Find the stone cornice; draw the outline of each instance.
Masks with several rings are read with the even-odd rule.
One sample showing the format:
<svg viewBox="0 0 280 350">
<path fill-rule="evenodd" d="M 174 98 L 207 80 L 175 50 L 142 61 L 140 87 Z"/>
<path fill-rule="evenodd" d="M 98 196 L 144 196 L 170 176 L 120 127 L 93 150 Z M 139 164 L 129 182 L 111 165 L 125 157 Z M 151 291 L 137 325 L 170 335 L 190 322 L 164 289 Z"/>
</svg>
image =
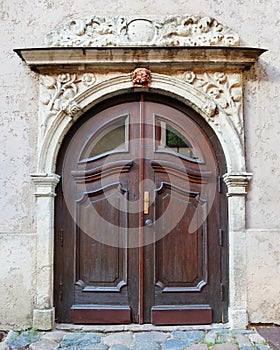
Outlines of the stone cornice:
<svg viewBox="0 0 280 350">
<path fill-rule="evenodd" d="M 227 69 L 242 70 L 250 68 L 256 61 L 260 55 L 266 51 L 264 49 L 245 47 L 213 47 L 209 46 L 191 47 L 184 46 L 184 47 L 92 47 L 52 47 L 13 49 L 30 68 L 41 73 L 48 73 L 58 71 L 82 70 L 89 69 L 99 71 L 103 69 L 114 71 L 122 71 L 133 70 L 137 66 L 146 67 L 150 69 L 157 70 L 162 69 L 166 71 L 167 67 L 169 72 L 181 70 L 197 69 L 201 68 L 209 70 L 223 70 Z"/>
<path fill-rule="evenodd" d="M 165 73 L 168 68 L 169 75 L 176 71 L 200 69 L 207 70 L 244 70 L 250 67 L 265 50 L 256 48 L 239 47 L 239 36 L 230 29 L 220 23 L 215 18 L 184 15 L 173 15 L 160 18 L 119 16 L 113 17 L 104 17 L 94 16 L 84 19 L 74 19 L 64 25 L 49 32 L 45 38 L 46 47 L 15 49 L 14 51 L 34 70 L 45 75 L 59 71 L 65 72 L 89 70 L 93 72 L 110 71 L 126 72 L 131 71 L 138 67 L 143 67 L 158 73 Z"/>
</svg>

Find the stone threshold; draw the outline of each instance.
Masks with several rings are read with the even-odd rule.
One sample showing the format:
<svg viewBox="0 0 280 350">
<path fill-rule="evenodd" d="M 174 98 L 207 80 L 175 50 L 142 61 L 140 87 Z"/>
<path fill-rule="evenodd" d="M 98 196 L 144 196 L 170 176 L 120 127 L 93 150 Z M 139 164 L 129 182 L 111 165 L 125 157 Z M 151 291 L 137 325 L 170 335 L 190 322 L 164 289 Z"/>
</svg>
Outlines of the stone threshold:
<svg viewBox="0 0 280 350">
<path fill-rule="evenodd" d="M 199 330 L 206 331 L 224 329 L 230 329 L 230 324 L 226 323 L 224 324 L 198 325 L 190 325 L 184 326 L 186 325 L 170 326 L 157 326 L 150 324 L 132 324 L 110 325 L 88 325 L 66 324 L 56 324 L 55 327 L 56 330 L 72 332 L 89 332 L 110 333 L 127 331 L 128 332 L 147 332 L 152 331 L 163 332 L 186 331 Z"/>
</svg>

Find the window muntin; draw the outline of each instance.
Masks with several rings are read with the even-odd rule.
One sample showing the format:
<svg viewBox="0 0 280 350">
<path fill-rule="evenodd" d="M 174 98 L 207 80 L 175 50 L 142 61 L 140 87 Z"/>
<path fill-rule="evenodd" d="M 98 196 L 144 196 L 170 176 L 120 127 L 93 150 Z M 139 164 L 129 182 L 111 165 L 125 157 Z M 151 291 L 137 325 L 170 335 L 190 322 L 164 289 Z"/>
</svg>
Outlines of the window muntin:
<svg viewBox="0 0 280 350">
<path fill-rule="evenodd" d="M 199 159 L 198 154 L 193 144 L 190 139 L 179 130 L 179 129 L 172 125 L 166 120 L 160 117 L 156 116 L 155 131 L 156 147 L 156 151 L 171 152 L 182 156 L 190 159 L 197 160 Z"/>
</svg>

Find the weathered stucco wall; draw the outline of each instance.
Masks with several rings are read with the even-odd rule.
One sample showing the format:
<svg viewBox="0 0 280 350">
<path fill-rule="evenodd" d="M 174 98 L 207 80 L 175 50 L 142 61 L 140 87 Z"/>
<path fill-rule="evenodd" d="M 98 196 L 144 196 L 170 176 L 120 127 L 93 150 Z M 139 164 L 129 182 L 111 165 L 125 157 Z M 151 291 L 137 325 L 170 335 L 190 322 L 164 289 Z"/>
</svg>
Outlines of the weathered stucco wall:
<svg viewBox="0 0 280 350">
<path fill-rule="evenodd" d="M 263 320 L 268 323 L 280 323 L 279 316 L 279 282 L 277 276 L 279 276 L 280 262 L 280 242 L 279 238 L 280 234 L 280 230 L 248 230 L 247 248 L 248 264 L 247 274 L 248 292 L 248 310 L 251 323 L 265 322 Z"/>
<path fill-rule="evenodd" d="M 20 0 L 1 0 L 0 5 L 2 48 L 0 55 L 1 106 L 0 115 L 1 141 L 0 158 L 1 162 L 0 175 L 1 180 L 0 197 L 0 277 L 0 328 L 23 328 L 31 325 L 32 311 L 36 278 L 35 270 L 36 240 L 35 204 L 34 189 L 29 176 L 36 168 L 36 158 L 38 103 L 38 77 L 25 66 L 12 50 L 17 47 L 34 47 L 43 46 L 44 35 L 49 31 L 67 22 L 72 18 L 84 18 L 90 15 L 113 16 L 119 14 L 165 16 L 169 14 L 194 14 L 214 17 L 240 34 L 242 45 L 266 48 L 270 51 L 263 55 L 256 67 L 246 74 L 245 111 L 246 144 L 248 168 L 254 175 L 249 190 L 247 212 L 247 264 L 248 296 L 248 308 L 250 322 L 280 322 L 280 309 L 279 296 L 280 292 L 279 271 L 280 211 L 279 190 L 280 171 L 278 142 L 280 131 L 279 105 L 280 85 L 280 62 L 279 47 L 280 25 L 278 16 L 280 1 L 274 0 L 268 4 L 266 0 L 260 0 L 249 3 L 243 0 L 192 1 L 188 0 L 167 1 L 153 0 L 134 1 L 130 0 L 109 1 L 104 6 L 104 1 L 97 0 L 91 6 L 87 0 Z"/>
<path fill-rule="evenodd" d="M 20 328 L 22 329 L 30 327 L 32 323 L 32 314 L 31 312 L 33 305 L 34 285 L 36 281 L 34 261 L 35 261 L 34 250 L 35 252 L 35 235 L 22 233 L 17 234 L 11 233 L 1 233 L 1 249 L 0 260 L 1 286 L 0 293 L 1 297 L 0 310 L 0 328 L 3 329 L 15 328 L 16 329 Z"/>
</svg>

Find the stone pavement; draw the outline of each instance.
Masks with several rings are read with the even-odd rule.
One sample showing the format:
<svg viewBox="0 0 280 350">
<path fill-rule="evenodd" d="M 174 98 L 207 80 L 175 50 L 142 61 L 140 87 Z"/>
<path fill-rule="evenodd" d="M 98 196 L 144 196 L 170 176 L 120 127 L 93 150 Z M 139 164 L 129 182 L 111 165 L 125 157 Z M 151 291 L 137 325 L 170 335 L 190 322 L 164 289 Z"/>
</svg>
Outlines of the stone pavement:
<svg viewBox="0 0 280 350">
<path fill-rule="evenodd" d="M 179 350 L 268 350 L 272 349 L 264 338 L 259 335 L 255 330 L 231 330 L 223 328 L 204 330 L 175 330 L 179 328 L 158 331 L 154 328 L 150 331 L 142 331 L 140 327 L 138 331 L 132 331 L 126 330 L 118 331 L 109 328 L 102 331 L 85 331 L 81 328 L 76 330 L 57 330 L 49 332 L 45 332 L 27 331 L 19 333 L 11 331 L 5 335 L 0 343 L 0 350 L 7 350 L 14 349 L 21 350 L 25 349 L 36 350 L 50 350 L 54 349 L 75 350 Z"/>
<path fill-rule="evenodd" d="M 260 326 L 256 328 L 257 332 L 266 339 L 267 339 L 268 343 L 272 346 L 272 348 L 276 350 L 280 350 L 280 327 L 278 326 Z"/>
</svg>

